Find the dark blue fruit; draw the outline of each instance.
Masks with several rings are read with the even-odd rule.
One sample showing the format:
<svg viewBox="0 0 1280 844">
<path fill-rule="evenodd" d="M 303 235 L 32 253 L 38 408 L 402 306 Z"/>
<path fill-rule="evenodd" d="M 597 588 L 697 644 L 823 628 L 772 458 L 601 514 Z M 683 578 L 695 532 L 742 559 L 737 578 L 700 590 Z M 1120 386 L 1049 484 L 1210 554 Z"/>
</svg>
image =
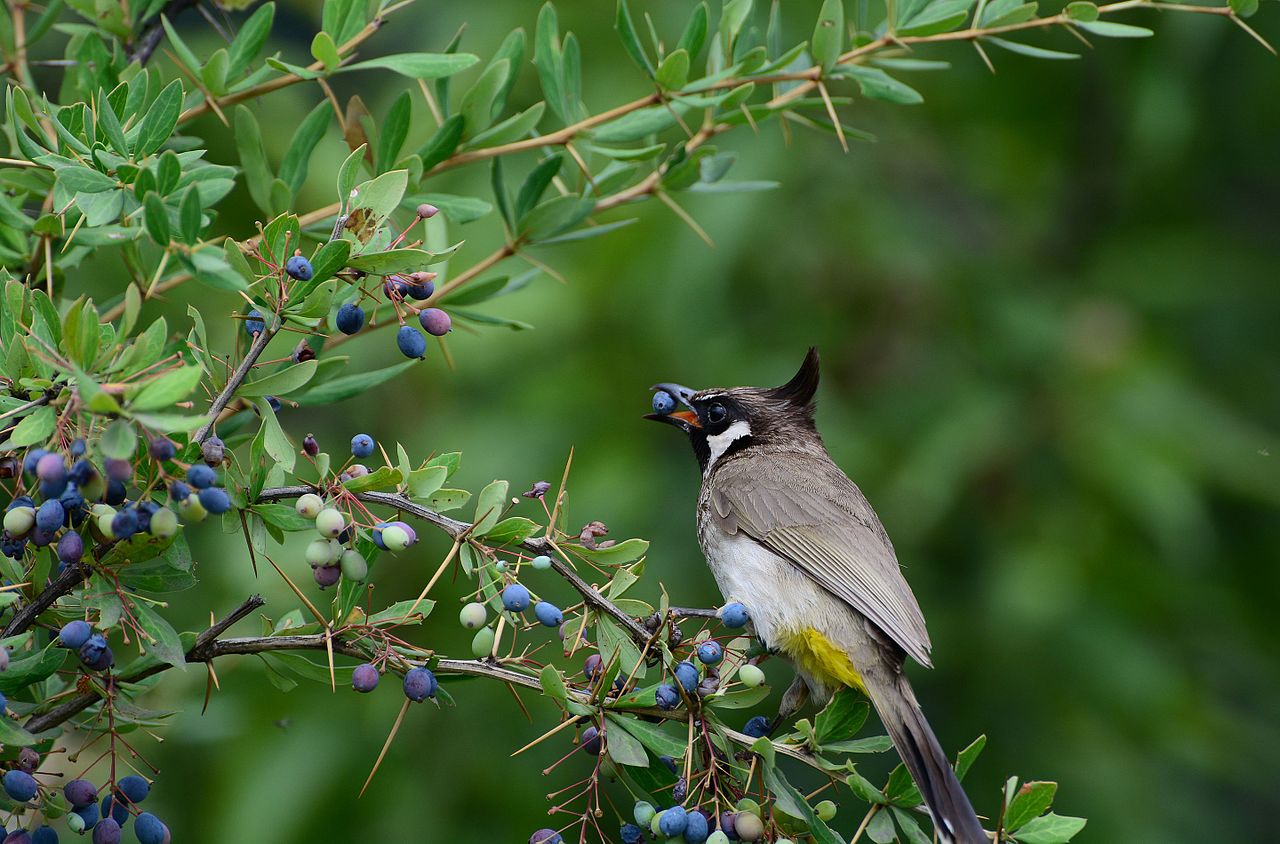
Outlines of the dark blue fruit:
<svg viewBox="0 0 1280 844">
<path fill-rule="evenodd" d="M 145 812 L 138 815 L 135 824 L 134 830 L 140 844 L 166 844 L 169 837 L 168 829 L 156 816 L 150 813 Z"/>
<path fill-rule="evenodd" d="M 3 788 L 10 798 L 20 803 L 25 803 L 33 799 L 38 792 L 38 785 L 35 779 L 30 774 L 20 770 L 10 770 L 3 775 Z"/>
<path fill-rule="evenodd" d="M 451 319 L 448 313 L 438 308 L 426 308 L 419 313 L 419 321 L 422 327 L 427 333 L 438 337 L 446 335 L 451 329 Z"/>
<path fill-rule="evenodd" d="M 187 475 L 187 482 L 193 487 L 197 489 L 204 489 L 213 486 L 217 479 L 217 472 L 211 467 L 204 464 L 194 464 L 189 469 Z"/>
<path fill-rule="evenodd" d="M 357 458 L 363 458 L 371 456 L 374 452 L 375 448 L 375 443 L 372 437 L 366 434 L 358 434 L 351 439 L 351 453 Z"/>
<path fill-rule="evenodd" d="M 130 816 L 129 808 L 126 801 L 114 799 L 112 795 L 108 795 L 101 801 L 100 805 L 103 817 L 109 817 L 122 827 L 126 824 Z"/>
<path fill-rule="evenodd" d="M 68 480 L 79 485 L 83 485 L 92 479 L 96 473 L 92 463 L 84 459 L 79 459 L 71 468 L 68 474 Z"/>
<path fill-rule="evenodd" d="M 57 544 L 57 555 L 62 562 L 71 563 L 79 562 L 83 555 L 84 549 L 83 539 L 79 533 L 69 531 L 60 538 Z"/>
<path fill-rule="evenodd" d="M 707 641 L 699 645 L 697 649 L 697 656 L 700 662 L 706 665 L 710 666 L 718 664 L 723 658 L 723 652 L 721 646 L 717 643 L 713 641 Z"/>
<path fill-rule="evenodd" d="M 658 414 L 667 415 L 671 413 L 676 407 L 676 401 L 672 395 L 665 391 L 659 390 L 653 394 L 652 405 L 653 411 Z"/>
<path fill-rule="evenodd" d="M 438 684 L 434 674 L 428 669 L 421 667 L 416 667 L 407 672 L 404 677 L 403 687 L 406 697 L 415 702 L 420 702 L 435 695 Z"/>
<path fill-rule="evenodd" d="M 192 490 L 189 485 L 181 481 L 175 480 L 169 485 L 169 494 L 171 499 L 176 502 L 182 502 L 191 494 Z"/>
<path fill-rule="evenodd" d="M 640 844 L 644 839 L 644 832 L 640 827 L 632 823 L 624 823 L 620 829 L 620 838 L 623 844 Z"/>
<path fill-rule="evenodd" d="M 129 538 L 139 531 L 138 515 L 135 510 L 120 510 L 111 520 L 111 532 L 114 537 L 123 540 Z"/>
<path fill-rule="evenodd" d="M 424 357 L 426 349 L 426 340 L 424 336 L 411 326 L 405 325 L 400 327 L 397 336 L 397 345 L 399 349 L 406 357 L 420 359 Z"/>
<path fill-rule="evenodd" d="M 262 313 L 255 309 L 249 312 L 248 317 L 244 322 L 244 330 L 251 335 L 257 335 L 265 330 L 265 322 L 262 317 Z"/>
<path fill-rule="evenodd" d="M 659 708 L 666 710 L 672 710 L 679 706 L 681 698 L 678 691 L 674 685 L 664 683 L 658 686 L 655 692 L 656 702 Z"/>
<path fill-rule="evenodd" d="M 53 532 L 62 527 L 67 514 L 60 501 L 55 499 L 43 502 L 36 513 L 35 521 L 36 527 L 44 531 Z"/>
<path fill-rule="evenodd" d="M 366 663 L 354 667 L 352 678 L 352 685 L 355 691 L 365 693 L 373 691 L 378 684 L 380 677 L 379 673 L 373 665 Z"/>
<path fill-rule="evenodd" d="M 592 654 L 586 658 L 584 665 L 584 675 L 589 681 L 594 681 L 599 674 L 603 667 L 603 660 L 600 654 Z"/>
<path fill-rule="evenodd" d="M 92 844 L 120 844 L 122 839 L 121 824 L 113 818 L 104 818 L 94 827 L 92 837 Z"/>
<path fill-rule="evenodd" d="M 92 634 L 92 627 L 85 620 L 73 620 L 62 627 L 59 634 L 59 640 L 61 645 L 68 648 L 77 650 L 88 641 Z"/>
<path fill-rule="evenodd" d="M 766 736 L 769 730 L 768 720 L 763 716 L 757 715 L 748 720 L 743 728 L 743 733 L 754 738 L 758 738 Z"/>
<path fill-rule="evenodd" d="M 536 831 L 532 834 L 529 840 L 529 844 L 563 844 L 563 839 L 561 835 L 554 830 L 544 828 Z"/>
<path fill-rule="evenodd" d="M 428 299 L 433 295 L 435 288 L 433 280 L 426 280 L 420 283 L 410 284 L 406 289 L 407 294 L 416 300 L 420 301 L 424 301 Z"/>
<path fill-rule="evenodd" d="M 694 664 L 688 661 L 684 661 L 677 665 L 674 672 L 676 679 L 684 689 L 686 693 L 693 694 L 696 690 L 699 680 L 698 670 Z"/>
<path fill-rule="evenodd" d="M 226 512 L 230 509 L 231 503 L 229 496 L 225 489 L 218 487 L 210 487 L 199 490 L 198 497 L 201 505 L 211 514 L 221 514 Z"/>
<path fill-rule="evenodd" d="M 274 413 L 279 413 L 282 408 L 282 404 L 277 397 L 268 395 L 264 397 Z"/>
<path fill-rule="evenodd" d="M 78 815 L 85 823 L 85 828 L 91 828 L 98 823 L 100 817 L 100 813 L 98 805 L 96 801 L 85 806 L 75 808 L 74 813 Z"/>
<path fill-rule="evenodd" d="M 659 821 L 659 829 L 664 836 L 671 838 L 681 835 L 686 831 L 688 824 L 688 816 L 685 810 L 679 806 L 674 806 L 664 811 L 661 815 Z"/>
<path fill-rule="evenodd" d="M 3 844 L 32 844 L 32 839 L 30 835 L 26 830 L 20 828 L 7 834 L 3 840 Z"/>
<path fill-rule="evenodd" d="M 77 809 L 97 804 L 97 791 L 91 782 L 84 779 L 74 779 L 67 783 L 63 789 L 64 796 L 72 807 Z"/>
<path fill-rule="evenodd" d="M 114 478 L 110 478 L 107 483 L 104 498 L 105 503 L 113 506 L 117 506 L 124 502 L 127 496 L 127 490 L 123 482 Z"/>
<path fill-rule="evenodd" d="M 745 627 L 749 620 L 749 614 L 744 605 L 738 602 L 731 602 L 723 607 L 720 614 L 722 622 L 728 627 L 735 629 Z"/>
<path fill-rule="evenodd" d="M 174 457 L 176 450 L 174 443 L 170 440 L 164 437 L 158 437 L 150 441 L 149 446 L 149 453 L 153 459 L 160 461 L 165 461 L 170 460 Z"/>
<path fill-rule="evenodd" d="M 293 278 L 300 281 L 309 281 L 313 276 L 313 267 L 308 259 L 300 255 L 296 255 L 289 258 L 286 264 L 285 270 L 288 275 Z"/>
<path fill-rule="evenodd" d="M 58 844 L 59 839 L 56 831 L 51 826 L 43 825 L 33 831 L 31 835 L 31 840 L 32 844 Z"/>
<path fill-rule="evenodd" d="M 513 612 L 522 612 L 528 608 L 531 602 L 531 597 L 528 589 L 519 583 L 506 586 L 501 594 L 503 604 L 506 609 Z"/>
<path fill-rule="evenodd" d="M 581 749 L 590 755 L 599 755 L 602 749 L 603 743 L 603 739 L 600 730 L 594 726 L 589 726 L 581 732 Z"/>
<path fill-rule="evenodd" d="M 112 653 L 103 634 L 92 634 L 89 638 L 78 650 L 79 657 L 86 666 L 96 670 L 102 670 L 102 668 L 109 667 L 113 661 Z M 106 665 L 101 664 L 106 660 Z"/>
<path fill-rule="evenodd" d="M 136 804 L 145 800 L 149 794 L 150 785 L 145 778 L 137 775 L 129 775 L 120 779 L 116 784 L 116 791 L 127 800 L 121 801 Z"/>
<path fill-rule="evenodd" d="M 535 615 L 540 623 L 549 627 L 558 627 L 564 620 L 563 614 L 560 609 L 546 601 L 540 601 L 535 607 Z"/>
<path fill-rule="evenodd" d="M 23 469 L 26 474 L 35 474 L 37 465 L 40 460 L 49 453 L 46 449 L 37 448 L 28 452 L 23 461 Z"/>
<path fill-rule="evenodd" d="M 353 335 L 359 332 L 364 326 L 366 317 L 365 311 L 359 306 L 353 303 L 348 303 L 341 306 L 337 313 L 335 323 L 338 330 L 347 335 Z"/>
<path fill-rule="evenodd" d="M 699 810 L 693 809 L 686 812 L 687 822 L 684 834 L 687 844 L 703 844 L 709 836 L 710 832 L 708 818 Z"/>
</svg>

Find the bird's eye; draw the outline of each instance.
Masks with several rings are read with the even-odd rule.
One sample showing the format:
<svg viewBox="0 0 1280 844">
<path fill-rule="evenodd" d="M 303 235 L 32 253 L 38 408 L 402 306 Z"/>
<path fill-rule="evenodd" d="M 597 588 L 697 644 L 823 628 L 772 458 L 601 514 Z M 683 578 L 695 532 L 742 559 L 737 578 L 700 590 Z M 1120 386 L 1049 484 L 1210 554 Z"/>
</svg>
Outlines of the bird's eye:
<svg viewBox="0 0 1280 844">
<path fill-rule="evenodd" d="M 710 423 L 715 424 L 723 422 L 727 415 L 727 410 L 722 404 L 716 403 L 710 406 L 707 411 L 707 418 Z"/>
</svg>

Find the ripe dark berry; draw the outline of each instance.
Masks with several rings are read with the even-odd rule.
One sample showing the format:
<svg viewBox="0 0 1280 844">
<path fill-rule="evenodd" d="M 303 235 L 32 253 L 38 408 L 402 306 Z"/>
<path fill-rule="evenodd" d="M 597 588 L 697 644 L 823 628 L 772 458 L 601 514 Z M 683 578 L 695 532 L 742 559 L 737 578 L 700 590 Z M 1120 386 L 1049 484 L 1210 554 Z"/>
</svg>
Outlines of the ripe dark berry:
<svg viewBox="0 0 1280 844">
<path fill-rule="evenodd" d="M 32 839 L 30 835 L 26 830 L 20 828 L 4 836 L 3 844 L 32 844 Z"/>
<path fill-rule="evenodd" d="M 115 538 L 123 540 L 131 537 L 139 531 L 138 516 L 136 510 L 125 509 L 115 514 L 111 521 L 111 533 Z"/>
<path fill-rule="evenodd" d="M 351 441 L 351 453 L 357 458 L 363 458 L 371 456 L 374 452 L 375 448 L 375 443 L 372 437 L 366 434 L 357 434 Z"/>
<path fill-rule="evenodd" d="M 599 674 L 603 667 L 603 660 L 600 654 L 592 654 L 584 661 L 584 675 L 590 681 L 594 681 Z"/>
<path fill-rule="evenodd" d="M 713 641 L 706 641 L 699 645 L 697 649 L 697 656 L 700 662 L 706 665 L 710 666 L 718 664 L 723 658 L 723 652 L 721 646 L 717 643 Z"/>
<path fill-rule="evenodd" d="M 85 806 L 76 808 L 74 812 L 83 822 L 86 829 L 92 828 L 99 822 L 100 814 L 98 803 L 96 801 Z"/>
<path fill-rule="evenodd" d="M 104 818 L 109 817 L 122 827 L 126 824 L 130 816 L 129 808 L 126 801 L 115 799 L 112 795 L 108 795 L 101 801 L 100 806 L 102 814 Z"/>
<path fill-rule="evenodd" d="M 366 663 L 355 667 L 352 676 L 352 686 L 355 691 L 365 693 L 373 691 L 378 684 L 380 677 L 379 673 L 373 665 Z"/>
<path fill-rule="evenodd" d="M 163 437 L 158 437 L 150 441 L 149 446 L 149 452 L 151 457 L 158 461 L 167 461 L 172 459 L 176 452 L 175 444 L 167 438 Z"/>
<path fill-rule="evenodd" d="M 662 390 L 660 390 L 654 393 L 652 400 L 652 408 L 655 413 L 663 415 L 668 415 L 676 408 L 676 401 L 671 394 Z"/>
<path fill-rule="evenodd" d="M 135 825 L 134 830 L 140 844 L 168 844 L 170 837 L 169 830 L 156 816 L 150 813 L 145 812 L 138 815 Z"/>
<path fill-rule="evenodd" d="M 428 299 L 433 295 L 435 288 L 434 282 L 429 278 L 411 284 L 405 289 L 408 295 L 418 301 L 424 301 Z M 433 277 L 435 274 L 425 274 Z"/>
<path fill-rule="evenodd" d="M 399 329 L 397 336 L 397 345 L 399 349 L 406 357 L 420 359 L 424 357 L 426 349 L 426 340 L 424 336 L 411 326 L 405 325 Z"/>
<path fill-rule="evenodd" d="M 54 453 L 47 453 L 36 462 L 36 475 L 40 480 L 56 483 L 64 480 L 66 476 L 66 467 L 65 460 L 62 455 Z"/>
<path fill-rule="evenodd" d="M 93 828 L 92 839 L 92 844 L 120 844 L 122 839 L 121 824 L 113 818 L 104 818 Z"/>
<path fill-rule="evenodd" d="M 282 404 L 278 398 L 274 396 L 266 396 L 264 397 L 274 413 L 279 413 L 282 408 Z"/>
<path fill-rule="evenodd" d="M 503 604 L 506 609 L 513 612 L 522 612 L 528 608 L 532 599 L 528 589 L 519 583 L 506 586 L 501 594 Z"/>
<path fill-rule="evenodd" d="M 720 612 L 721 619 L 725 626 L 735 629 L 745 627 L 749 620 L 749 614 L 744 605 L 738 602 L 732 602 L 725 605 Z"/>
<path fill-rule="evenodd" d="M 554 830 L 544 828 L 536 831 L 532 834 L 529 840 L 529 844 L 563 844 L 563 839 L 561 835 Z"/>
<path fill-rule="evenodd" d="M 589 755 L 599 755 L 603 746 L 603 739 L 600 730 L 594 726 L 588 726 L 581 732 L 581 749 Z"/>
<path fill-rule="evenodd" d="M 69 531 L 62 536 L 57 545 L 57 555 L 62 562 L 71 563 L 79 562 L 83 555 L 84 549 L 84 543 L 80 533 Z"/>
<path fill-rule="evenodd" d="M 672 710 L 679 706 L 680 702 L 680 696 L 678 691 L 674 685 L 665 683 L 658 686 L 655 692 L 656 702 L 659 708 L 666 710 Z"/>
<path fill-rule="evenodd" d="M 123 482 L 112 477 L 107 483 L 104 498 L 105 503 L 116 506 L 124 502 L 127 496 L 127 490 Z"/>
<path fill-rule="evenodd" d="M 300 281 L 309 281 L 313 276 L 313 267 L 308 259 L 300 255 L 296 255 L 289 258 L 286 264 L 285 270 L 288 275 L 293 278 Z"/>
<path fill-rule="evenodd" d="M 733 812 L 727 811 L 720 814 L 718 825 L 719 830 L 725 833 L 726 837 L 733 841 L 738 839 L 736 828 L 737 815 Z"/>
<path fill-rule="evenodd" d="M 10 798 L 19 803 L 25 803 L 33 799 L 38 792 L 38 785 L 35 779 L 27 772 L 15 769 L 5 773 L 3 777 L 3 788 Z"/>
<path fill-rule="evenodd" d="M 198 496 L 200 503 L 209 513 L 216 514 L 226 513 L 230 508 L 231 504 L 229 496 L 225 489 L 218 487 L 210 487 L 199 491 Z"/>
<path fill-rule="evenodd" d="M 535 615 L 540 623 L 548 627 L 558 627 L 563 621 L 563 614 L 560 609 L 546 601 L 540 601 L 535 607 Z"/>
<path fill-rule="evenodd" d="M 42 825 L 34 830 L 31 834 L 31 844 L 58 844 L 59 839 L 56 831 L 51 827 L 47 825 Z"/>
<path fill-rule="evenodd" d="M 194 464 L 189 469 L 187 475 L 187 482 L 193 487 L 198 490 L 206 489 L 213 486 L 216 482 L 217 478 L 217 474 L 215 470 L 207 465 L 201 464 Z"/>
<path fill-rule="evenodd" d="M 383 288 L 384 295 L 390 300 L 397 301 L 402 301 L 407 294 L 410 283 L 400 276 L 396 275 L 386 277 L 384 281 Z"/>
<path fill-rule="evenodd" d="M 41 757 L 39 753 L 28 747 L 24 747 L 20 749 L 17 761 L 19 768 L 29 773 L 34 773 L 40 765 Z"/>
<path fill-rule="evenodd" d="M 353 335 L 359 332 L 364 326 L 366 317 L 365 311 L 359 306 L 353 303 L 346 303 L 339 308 L 336 316 L 335 323 L 338 330 L 347 335 Z"/>
<path fill-rule="evenodd" d="M 320 566 L 313 569 L 313 577 L 318 586 L 322 589 L 330 587 L 336 584 L 340 580 L 341 571 L 338 566 Z"/>
<path fill-rule="evenodd" d="M 61 528 L 66 517 L 66 513 L 60 501 L 56 500 L 44 501 L 36 512 L 35 519 L 35 524 L 38 529 L 46 531 L 53 532 Z"/>
<path fill-rule="evenodd" d="M 434 674 L 428 669 L 421 667 L 417 667 L 410 670 L 405 674 L 403 684 L 404 693 L 411 701 L 420 702 L 435 695 L 438 684 Z"/>
<path fill-rule="evenodd" d="M 644 839 L 644 831 L 638 826 L 631 823 L 623 823 L 620 829 L 620 839 L 623 844 L 641 844 Z"/>
<path fill-rule="evenodd" d="M 92 627 L 85 620 L 73 620 L 62 627 L 59 633 L 59 640 L 61 645 L 68 648 L 77 650 L 86 643 L 92 634 Z"/>
<path fill-rule="evenodd" d="M 97 791 L 91 782 L 84 779 L 73 779 L 64 786 L 63 792 L 68 802 L 72 807 L 77 809 L 97 803 Z"/>
<path fill-rule="evenodd" d="M 259 310 L 253 309 L 249 313 L 244 321 L 244 330 L 251 335 L 257 335 L 265 330 L 265 322 Z"/>
<path fill-rule="evenodd" d="M 306 454 L 313 457 L 317 456 L 319 452 L 318 442 L 310 432 L 303 438 L 303 449 Z"/>
<path fill-rule="evenodd" d="M 688 817 L 686 812 L 681 806 L 674 806 L 662 812 L 659 821 L 659 828 L 664 837 L 673 838 L 683 834 L 688 827 Z"/>
<path fill-rule="evenodd" d="M 150 785 L 145 778 L 137 775 L 129 775 L 120 779 L 116 784 L 116 792 L 126 798 L 120 802 L 136 804 L 143 802 L 149 794 Z"/>
<path fill-rule="evenodd" d="M 684 834 L 687 844 L 704 844 L 709 836 L 709 822 L 707 816 L 697 809 L 691 809 L 686 812 L 687 822 Z"/>
<path fill-rule="evenodd" d="M 745 734 L 754 738 L 758 738 L 766 736 L 769 730 L 768 720 L 763 716 L 757 715 L 748 720 L 742 729 Z"/>
<path fill-rule="evenodd" d="M 438 337 L 446 335 L 451 329 L 451 318 L 448 313 L 438 308 L 426 308 L 419 313 L 419 321 L 422 327 L 427 333 Z"/>
<path fill-rule="evenodd" d="M 104 636 L 100 634 L 92 634 L 78 650 L 79 657 L 86 666 L 96 670 L 101 670 L 111 665 L 113 661 L 111 651 Z"/>
<path fill-rule="evenodd" d="M 697 687 L 699 680 L 698 670 L 694 664 L 688 661 L 683 661 L 677 665 L 674 672 L 677 681 L 682 686 L 686 693 L 693 694 Z"/>
</svg>

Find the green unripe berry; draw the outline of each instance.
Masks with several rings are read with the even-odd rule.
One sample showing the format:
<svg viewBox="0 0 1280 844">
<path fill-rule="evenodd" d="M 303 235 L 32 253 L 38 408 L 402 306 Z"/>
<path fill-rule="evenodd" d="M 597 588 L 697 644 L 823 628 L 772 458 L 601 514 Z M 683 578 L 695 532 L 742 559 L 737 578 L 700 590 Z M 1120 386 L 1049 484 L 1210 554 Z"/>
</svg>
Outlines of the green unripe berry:
<svg viewBox="0 0 1280 844">
<path fill-rule="evenodd" d="M 324 506 L 324 502 L 319 495 L 312 493 L 307 493 L 298 498 L 295 504 L 296 511 L 305 518 L 314 519 L 318 516 Z"/>
<path fill-rule="evenodd" d="M 774 844 L 796 844 L 793 840 L 789 838 L 779 838 L 775 840 Z"/>
<path fill-rule="evenodd" d="M 115 513 L 104 513 L 97 517 L 96 523 L 97 529 L 104 539 L 109 541 L 115 539 L 115 535 L 112 531 L 111 526 Z"/>
<path fill-rule="evenodd" d="M 197 495 L 193 494 L 179 504 L 179 513 L 180 517 L 184 523 L 196 522 L 200 522 L 207 518 L 208 512 L 200 502 Z"/>
<path fill-rule="evenodd" d="M 305 550 L 305 559 L 312 568 L 329 565 L 332 561 L 332 551 L 329 540 L 323 539 L 316 539 L 309 543 Z"/>
<path fill-rule="evenodd" d="M 655 812 L 649 823 L 649 828 L 654 836 L 663 837 L 660 828 L 660 821 L 662 816 L 662 812 Z"/>
<path fill-rule="evenodd" d="M 491 655 L 496 637 L 493 629 L 489 627 L 484 627 L 477 631 L 472 641 L 472 650 L 473 656 L 477 659 L 482 659 Z"/>
<path fill-rule="evenodd" d="M 3 521 L 3 528 L 13 537 L 25 536 L 35 525 L 35 508 L 23 506 L 14 508 L 5 513 Z"/>
<path fill-rule="evenodd" d="M 315 518 L 316 528 L 321 535 L 328 538 L 335 538 L 342 533 L 346 526 L 346 520 L 341 512 L 333 508 L 325 508 L 320 511 Z"/>
<path fill-rule="evenodd" d="M 766 679 L 764 672 L 757 666 L 753 664 L 746 663 L 739 668 L 737 676 L 739 681 L 749 688 L 757 687 L 763 684 Z"/>
<path fill-rule="evenodd" d="M 735 816 L 735 829 L 740 839 L 745 842 L 756 842 L 762 839 L 765 831 L 763 822 L 758 815 L 744 811 Z"/>
<path fill-rule="evenodd" d="M 85 831 L 86 825 L 84 820 L 80 815 L 73 812 L 67 816 L 67 824 L 69 829 L 74 833 L 81 834 Z"/>
<path fill-rule="evenodd" d="M 633 812 L 635 822 L 642 827 L 650 825 L 656 813 L 655 807 L 649 803 L 644 801 L 640 801 L 635 804 Z"/>
<path fill-rule="evenodd" d="M 472 602 L 463 606 L 460 612 L 459 617 L 460 622 L 466 629 L 477 629 L 483 626 L 487 620 L 487 610 L 484 604 L 477 602 Z"/>
<path fill-rule="evenodd" d="M 546 570 L 551 568 L 552 562 L 550 557 L 546 555 L 540 555 L 533 558 L 531 562 L 532 567 L 536 570 Z"/>
<path fill-rule="evenodd" d="M 814 807 L 816 815 L 824 822 L 832 820 L 837 815 L 837 806 L 832 800 L 823 800 Z"/>
<path fill-rule="evenodd" d="M 715 830 L 707 839 L 705 844 L 730 844 L 730 840 L 726 834 L 719 830 Z"/>
<path fill-rule="evenodd" d="M 178 531 L 179 525 L 177 514 L 165 506 L 152 514 L 149 526 L 149 532 L 154 536 L 161 538 L 173 537 Z"/>
<path fill-rule="evenodd" d="M 392 525 L 382 529 L 381 535 L 383 543 L 388 550 L 395 552 L 401 551 L 408 547 L 410 543 L 410 538 L 407 532 L 398 526 Z"/>
<path fill-rule="evenodd" d="M 498 560 L 495 564 L 495 568 L 497 572 L 502 573 L 506 572 L 508 568 L 506 561 L 502 560 Z"/>
<path fill-rule="evenodd" d="M 353 549 L 345 549 L 339 557 L 339 563 L 342 574 L 347 579 L 358 582 L 364 581 L 368 575 L 368 565 L 363 556 Z"/>
<path fill-rule="evenodd" d="M 738 801 L 735 807 L 738 812 L 743 813 L 749 813 L 754 815 L 758 818 L 761 817 L 761 809 L 758 802 L 750 798 L 744 797 Z"/>
</svg>

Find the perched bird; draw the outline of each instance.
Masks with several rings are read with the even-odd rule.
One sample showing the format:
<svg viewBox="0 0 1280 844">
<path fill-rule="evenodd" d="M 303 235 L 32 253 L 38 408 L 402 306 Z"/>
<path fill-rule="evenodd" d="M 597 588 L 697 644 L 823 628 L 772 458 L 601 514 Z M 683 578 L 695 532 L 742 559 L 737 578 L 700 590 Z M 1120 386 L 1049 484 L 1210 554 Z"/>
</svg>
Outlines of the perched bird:
<svg viewBox="0 0 1280 844">
<path fill-rule="evenodd" d="M 678 410 L 660 395 L 649 418 L 673 425 L 687 433 L 703 474 L 696 519 L 701 547 L 723 596 L 746 605 L 759 639 L 794 662 L 798 676 L 785 695 L 776 725 L 797 711 L 810 696 L 821 705 L 841 688 L 852 687 L 868 695 L 927 804 L 942 843 L 983 844 L 990 841 L 918 704 L 903 667 L 907 656 L 930 668 L 930 643 L 921 610 L 901 572 L 889 537 L 862 492 L 831 459 L 814 424 L 814 398 L 820 378 L 817 351 L 811 348 L 796 376 L 780 387 L 693 390 L 670 382 L 654 386 L 655 391 L 668 393 L 686 409 Z"/>
</svg>

